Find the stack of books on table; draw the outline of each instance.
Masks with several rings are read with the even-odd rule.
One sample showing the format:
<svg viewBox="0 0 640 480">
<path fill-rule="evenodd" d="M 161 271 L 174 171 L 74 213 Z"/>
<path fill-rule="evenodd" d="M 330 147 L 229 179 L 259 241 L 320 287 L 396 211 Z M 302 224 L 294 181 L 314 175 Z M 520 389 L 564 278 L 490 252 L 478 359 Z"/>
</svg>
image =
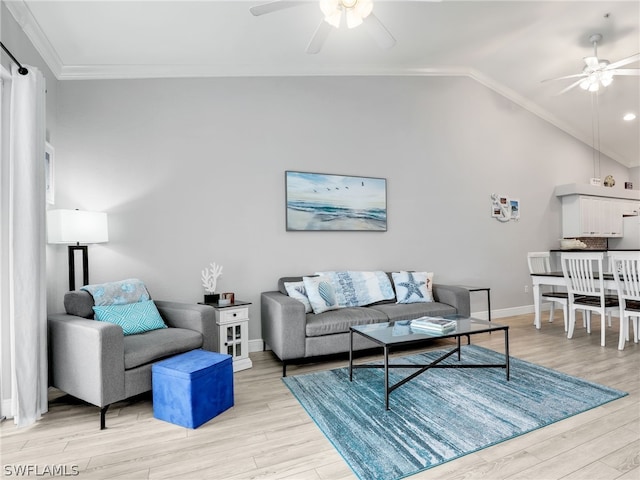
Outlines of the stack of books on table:
<svg viewBox="0 0 640 480">
<path fill-rule="evenodd" d="M 455 330 L 457 325 L 456 321 L 442 318 L 432 317 L 422 317 L 411 321 L 411 328 L 417 333 L 423 332 L 428 333 L 435 333 L 442 334 L 451 332 Z"/>
</svg>

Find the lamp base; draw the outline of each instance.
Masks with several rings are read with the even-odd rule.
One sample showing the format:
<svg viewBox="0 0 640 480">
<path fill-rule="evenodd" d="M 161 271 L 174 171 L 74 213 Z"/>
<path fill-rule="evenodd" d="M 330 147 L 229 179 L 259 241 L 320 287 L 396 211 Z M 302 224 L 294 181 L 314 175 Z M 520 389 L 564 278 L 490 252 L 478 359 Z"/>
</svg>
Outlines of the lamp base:
<svg viewBox="0 0 640 480">
<path fill-rule="evenodd" d="M 82 259 L 83 279 L 83 286 L 89 284 L 88 265 L 88 247 L 85 245 L 68 245 L 69 277 L 69 290 L 71 291 L 75 290 L 75 251 L 80 251 Z"/>
</svg>

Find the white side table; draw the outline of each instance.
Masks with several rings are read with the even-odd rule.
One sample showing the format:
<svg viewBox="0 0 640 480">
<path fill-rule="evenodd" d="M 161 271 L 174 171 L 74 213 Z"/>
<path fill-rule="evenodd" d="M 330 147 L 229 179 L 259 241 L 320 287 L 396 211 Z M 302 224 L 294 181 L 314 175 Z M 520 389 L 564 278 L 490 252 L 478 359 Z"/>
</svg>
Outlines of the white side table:
<svg viewBox="0 0 640 480">
<path fill-rule="evenodd" d="M 250 302 L 235 301 L 233 304 L 222 306 L 215 304 L 208 304 L 215 308 L 215 314 L 216 324 L 218 328 L 218 352 L 232 355 L 234 372 L 250 368 L 252 367 L 252 362 L 249 357 L 248 336 L 249 308 Z"/>
</svg>

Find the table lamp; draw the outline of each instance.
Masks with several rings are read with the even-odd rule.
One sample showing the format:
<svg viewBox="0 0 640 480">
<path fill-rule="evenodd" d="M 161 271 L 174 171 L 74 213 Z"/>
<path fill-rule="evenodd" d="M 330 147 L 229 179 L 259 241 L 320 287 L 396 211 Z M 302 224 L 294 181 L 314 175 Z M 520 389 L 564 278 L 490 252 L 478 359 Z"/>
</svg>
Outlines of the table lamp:
<svg viewBox="0 0 640 480">
<path fill-rule="evenodd" d="M 108 242 L 107 214 L 103 212 L 95 212 L 65 209 L 57 209 L 47 211 L 47 225 L 48 243 L 55 244 L 68 244 L 69 278 L 69 290 L 75 290 L 75 252 L 80 250 L 83 264 L 83 286 L 89 284 L 88 265 L 88 254 L 87 245 L 79 245 L 82 244 L 103 243 Z"/>
</svg>

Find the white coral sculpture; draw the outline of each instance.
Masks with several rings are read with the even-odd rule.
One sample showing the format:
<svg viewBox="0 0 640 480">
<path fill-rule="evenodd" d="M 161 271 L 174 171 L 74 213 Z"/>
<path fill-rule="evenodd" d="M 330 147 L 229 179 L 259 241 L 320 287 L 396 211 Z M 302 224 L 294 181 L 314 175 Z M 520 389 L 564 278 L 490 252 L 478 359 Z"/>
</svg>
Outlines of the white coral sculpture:
<svg viewBox="0 0 640 480">
<path fill-rule="evenodd" d="M 209 294 L 214 294 L 216 288 L 217 280 L 222 274 L 223 267 L 218 265 L 214 262 L 212 262 L 209 267 L 202 270 L 201 278 L 206 292 Z"/>
</svg>

